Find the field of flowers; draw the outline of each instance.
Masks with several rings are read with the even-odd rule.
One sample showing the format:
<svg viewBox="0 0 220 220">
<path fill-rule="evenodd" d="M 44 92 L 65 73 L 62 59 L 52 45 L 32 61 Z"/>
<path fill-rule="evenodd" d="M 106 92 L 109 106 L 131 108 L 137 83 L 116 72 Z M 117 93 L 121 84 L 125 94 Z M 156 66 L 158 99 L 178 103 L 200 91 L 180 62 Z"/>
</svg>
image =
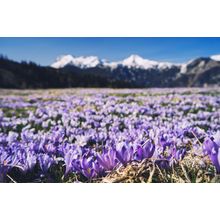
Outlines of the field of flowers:
<svg viewBox="0 0 220 220">
<path fill-rule="evenodd" d="M 42 90 L 0 90 L 0 182 L 219 182 L 220 164 L 220 88 L 183 88 L 181 89 L 146 89 L 140 90 L 86 89 Z"/>
</svg>

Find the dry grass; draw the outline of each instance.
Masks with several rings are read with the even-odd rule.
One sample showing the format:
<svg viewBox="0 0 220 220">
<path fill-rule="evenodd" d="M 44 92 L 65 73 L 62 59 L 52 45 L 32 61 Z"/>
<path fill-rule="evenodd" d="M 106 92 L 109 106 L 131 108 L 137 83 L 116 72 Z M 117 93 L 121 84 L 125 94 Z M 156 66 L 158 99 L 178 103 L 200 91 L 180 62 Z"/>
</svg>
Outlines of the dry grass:
<svg viewBox="0 0 220 220">
<path fill-rule="evenodd" d="M 145 160 L 140 163 L 136 162 L 133 162 L 125 167 L 122 166 L 111 172 L 105 177 L 95 182 L 110 183 L 194 183 L 215 182 L 219 182 L 220 177 L 216 176 L 214 167 L 210 163 L 209 158 L 201 158 L 197 156 L 191 157 L 193 156 L 189 155 L 182 160 L 182 161 L 178 163 L 174 163 L 169 169 L 161 169 L 157 166 L 153 160 Z M 203 163 L 200 162 L 203 161 Z"/>
</svg>

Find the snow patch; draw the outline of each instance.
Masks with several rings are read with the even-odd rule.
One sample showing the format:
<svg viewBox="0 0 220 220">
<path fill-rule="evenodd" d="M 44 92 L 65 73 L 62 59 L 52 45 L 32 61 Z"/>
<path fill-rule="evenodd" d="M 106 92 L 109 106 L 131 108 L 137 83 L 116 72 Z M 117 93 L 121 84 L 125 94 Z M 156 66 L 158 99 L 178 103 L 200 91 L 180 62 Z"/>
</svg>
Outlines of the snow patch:
<svg viewBox="0 0 220 220">
<path fill-rule="evenodd" d="M 188 62 L 181 65 L 180 73 L 182 73 L 180 74 L 184 73 L 182 74 L 187 73 L 187 66 L 193 62 L 195 60 L 193 59 L 189 61 Z"/>
<path fill-rule="evenodd" d="M 214 55 L 210 57 L 211 59 L 216 61 L 220 61 L 220 54 L 218 55 Z"/>
</svg>

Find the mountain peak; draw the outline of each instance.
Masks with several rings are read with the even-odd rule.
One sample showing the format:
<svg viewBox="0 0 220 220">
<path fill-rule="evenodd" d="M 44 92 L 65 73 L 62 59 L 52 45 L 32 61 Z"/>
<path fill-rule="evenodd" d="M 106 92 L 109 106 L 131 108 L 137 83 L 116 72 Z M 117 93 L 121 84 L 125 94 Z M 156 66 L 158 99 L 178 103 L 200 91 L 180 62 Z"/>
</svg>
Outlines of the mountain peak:
<svg viewBox="0 0 220 220">
<path fill-rule="evenodd" d="M 153 60 L 145 59 L 138 55 L 134 54 L 130 56 L 122 61 L 122 65 L 126 66 L 130 68 L 132 67 L 136 68 L 145 69 L 150 69 L 154 68 L 163 69 L 170 68 L 175 65 L 178 66 L 180 65 L 170 63 L 168 62 L 160 62 Z"/>
<path fill-rule="evenodd" d="M 134 54 L 130 56 L 122 61 L 122 65 L 125 66 L 129 67 L 129 68 L 133 67 L 145 69 L 151 68 L 155 67 L 158 63 L 158 62 L 142 58 L 141 56 Z"/>
<path fill-rule="evenodd" d="M 77 57 L 70 55 L 61 55 L 63 56 L 59 56 L 56 60 L 56 62 L 51 65 L 54 68 L 62 68 L 67 65 L 72 65 L 76 66 L 80 68 L 88 68 L 95 67 L 100 64 L 101 64 L 101 62 L 97 56 L 81 56 Z"/>
<path fill-rule="evenodd" d="M 136 54 L 133 54 L 131 55 L 127 58 L 124 60 L 134 60 L 132 61 L 140 60 L 144 60 L 144 58 Z"/>
<path fill-rule="evenodd" d="M 220 61 L 220 54 L 216 55 L 213 55 L 210 57 L 211 59 L 216 61 Z"/>
</svg>

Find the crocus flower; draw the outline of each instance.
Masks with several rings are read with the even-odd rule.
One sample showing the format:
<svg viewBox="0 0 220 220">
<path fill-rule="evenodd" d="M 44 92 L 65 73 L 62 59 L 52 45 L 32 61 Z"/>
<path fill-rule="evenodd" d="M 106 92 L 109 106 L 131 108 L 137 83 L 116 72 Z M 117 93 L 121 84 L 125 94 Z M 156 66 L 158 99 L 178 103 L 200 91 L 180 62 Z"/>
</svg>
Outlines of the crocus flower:
<svg viewBox="0 0 220 220">
<path fill-rule="evenodd" d="M 51 155 L 56 153 L 57 149 L 57 148 L 53 143 L 49 143 L 47 144 L 46 144 L 43 146 L 44 150 L 44 152 L 50 154 Z"/>
<path fill-rule="evenodd" d="M 172 145 L 172 141 L 169 140 L 167 136 L 163 135 L 159 138 L 158 142 L 159 144 L 162 148 L 163 150 L 167 149 L 165 148 L 168 147 Z"/>
<path fill-rule="evenodd" d="M 64 154 L 64 161 L 66 166 L 65 175 L 66 175 L 71 171 L 73 167 L 72 163 L 73 161 L 76 157 L 76 154 L 72 149 L 68 151 Z"/>
<path fill-rule="evenodd" d="M 97 159 L 100 164 L 104 168 L 108 171 L 113 169 L 117 164 L 116 157 L 116 151 L 112 148 L 108 150 L 103 152 L 102 154 L 97 154 Z"/>
<path fill-rule="evenodd" d="M 18 163 L 18 159 L 16 154 L 11 154 L 9 155 L 7 151 L 3 150 L 1 150 L 0 153 L 0 182 L 3 182 L 6 175 L 9 171 L 10 170 L 14 167 L 16 167 Z"/>
<path fill-rule="evenodd" d="M 215 167 L 218 174 L 220 174 L 220 149 L 219 147 L 217 148 L 212 148 L 211 154 L 210 157 L 212 162 Z"/>
<path fill-rule="evenodd" d="M 103 168 L 98 161 L 94 161 L 92 165 L 94 170 L 98 176 L 103 176 L 104 174 L 104 169 Z"/>
<path fill-rule="evenodd" d="M 170 161 L 166 159 L 159 159 L 155 161 L 155 165 L 156 164 L 160 167 L 158 168 L 165 169 L 169 169 L 170 167 Z"/>
<path fill-rule="evenodd" d="M 43 172 L 43 173 L 47 173 L 48 170 L 54 162 L 54 159 L 48 155 L 46 154 L 40 154 L 38 157 L 39 164 L 41 169 Z"/>
<path fill-rule="evenodd" d="M 19 134 L 12 131 L 10 131 L 7 138 L 8 143 L 10 144 L 17 139 L 18 135 Z"/>
<path fill-rule="evenodd" d="M 186 154 L 186 148 L 182 148 L 178 149 L 175 148 L 173 152 L 173 155 L 176 160 L 178 160 L 178 161 L 183 159 Z"/>
<path fill-rule="evenodd" d="M 122 148 L 118 150 L 116 150 L 116 157 L 125 167 L 126 165 L 126 164 L 132 161 L 134 154 L 134 149 L 135 148 L 131 147 L 122 146 Z"/>
<path fill-rule="evenodd" d="M 212 151 L 213 147 L 214 148 L 216 149 L 220 147 L 220 131 L 219 131 L 214 135 L 212 136 L 214 137 L 209 138 L 209 137 L 205 139 L 203 145 L 203 149 L 205 154 L 209 154 L 210 155 Z"/>
<path fill-rule="evenodd" d="M 220 131 L 219 131 L 211 138 L 206 138 L 206 140 L 204 142 L 203 146 L 205 153 L 207 153 L 209 156 L 212 162 L 216 169 L 217 173 L 219 173 L 220 175 Z"/>
<path fill-rule="evenodd" d="M 81 160 L 81 172 L 86 178 L 90 179 L 95 177 L 96 175 L 95 170 L 93 168 L 92 163 L 92 159 L 90 158 L 83 157 Z"/>
<path fill-rule="evenodd" d="M 10 167 L 8 166 L 9 160 L 10 162 L 9 156 L 8 156 L 6 151 L 2 151 L 4 152 L 0 152 L 0 182 L 3 182 L 6 175 Z"/>
<path fill-rule="evenodd" d="M 150 140 L 148 141 L 142 146 L 138 146 L 136 152 L 136 159 L 138 160 L 142 160 L 146 158 L 151 158 L 153 155 L 155 150 L 155 146 Z"/>
<path fill-rule="evenodd" d="M 20 166 L 22 169 L 22 171 L 26 172 L 32 170 L 35 166 L 37 162 L 37 154 L 36 156 L 35 152 L 28 150 L 28 151 L 21 155 L 20 160 Z"/>
</svg>

